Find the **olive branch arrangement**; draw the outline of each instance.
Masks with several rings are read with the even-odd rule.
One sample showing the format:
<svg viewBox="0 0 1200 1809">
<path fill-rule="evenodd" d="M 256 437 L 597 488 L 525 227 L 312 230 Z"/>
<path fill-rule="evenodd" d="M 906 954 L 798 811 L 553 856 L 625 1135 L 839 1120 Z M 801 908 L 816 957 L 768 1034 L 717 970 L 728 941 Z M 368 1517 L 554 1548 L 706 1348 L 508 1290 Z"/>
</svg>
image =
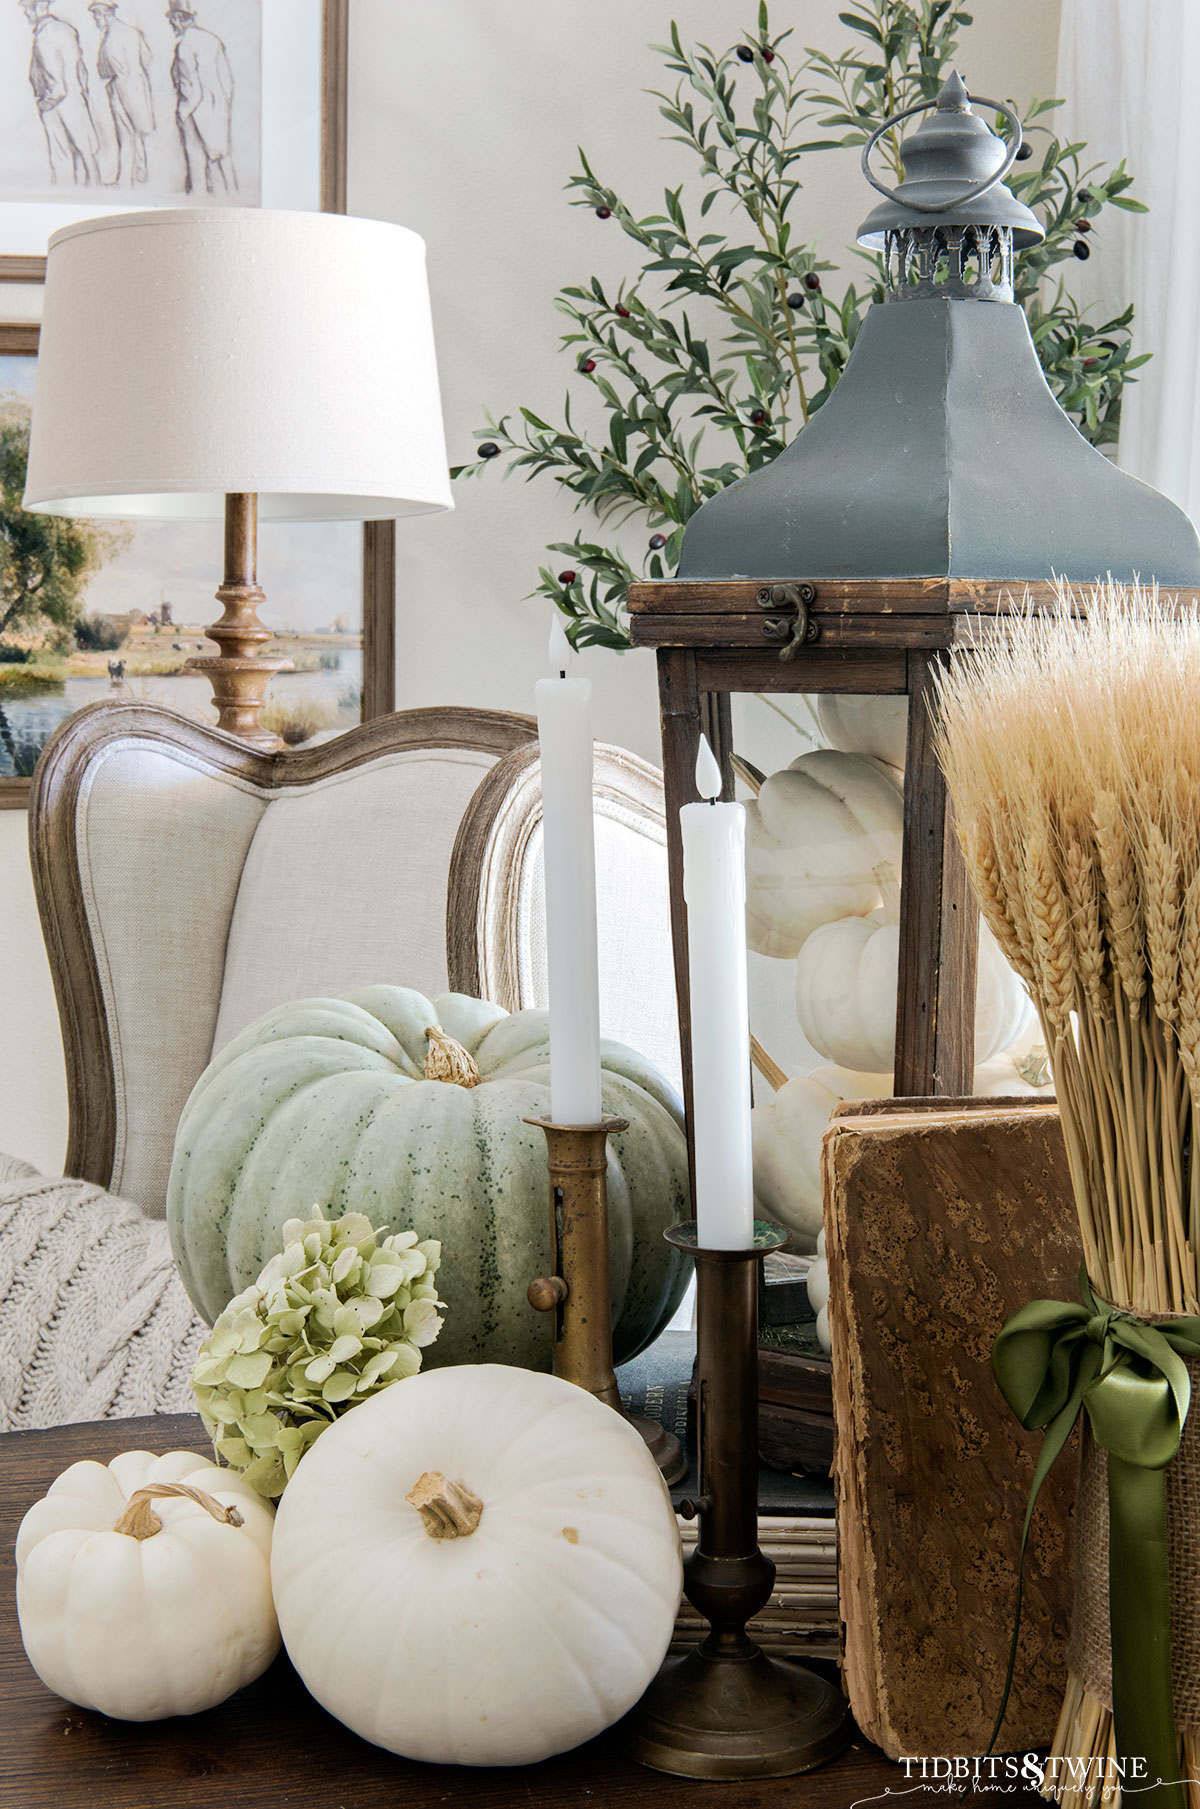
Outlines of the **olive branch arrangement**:
<svg viewBox="0 0 1200 1809">
<path fill-rule="evenodd" d="M 651 530 L 638 566 L 619 540 L 581 533 L 549 547 L 567 566 L 540 568 L 537 590 L 562 611 L 573 644 L 627 648 L 624 594 L 636 577 L 661 578 L 676 566 L 685 523 L 710 495 L 773 459 L 829 396 L 848 360 L 867 305 L 884 293 L 879 258 L 856 250 L 865 268 L 836 295 L 824 262 L 802 236 L 801 170 L 809 154 L 862 144 L 883 117 L 936 96 L 972 15 L 955 0 L 859 0 L 839 16 L 858 46 L 835 57 L 811 47 L 789 61 L 789 30 L 774 32 L 763 0 L 755 31 L 721 53 L 684 43 L 674 22 L 661 52 L 677 85 L 653 92 L 671 139 L 686 146 L 696 159 L 695 183 L 665 190 L 662 212 L 638 216 L 580 154 L 581 169 L 566 183 L 573 200 L 632 240 L 640 261 L 614 294 L 597 279 L 563 288 L 554 303 L 569 323 L 561 341 L 589 394 L 581 426 L 568 388 L 560 423 L 549 422 L 529 408 L 485 422 L 474 459 L 453 469 L 454 477 L 475 476 L 492 466 L 551 478 L 606 530 Z M 1027 311 L 1035 347 L 1053 393 L 1087 438 L 1098 447 L 1116 441 L 1123 385 L 1146 356 L 1131 353 L 1132 306 L 1107 322 L 1092 322 L 1072 299 L 1056 266 L 1090 256 L 1096 223 L 1110 205 L 1140 211 L 1123 163 L 1105 173 L 1083 162 L 1086 144 L 1060 141 L 1041 120 L 1062 103 L 1034 100 L 1022 115 L 1029 131 L 1008 185 L 1039 216 L 1047 238 L 1016 258 L 1015 298 Z M 879 147 L 893 178 L 904 175 L 895 131 Z"/>
</svg>

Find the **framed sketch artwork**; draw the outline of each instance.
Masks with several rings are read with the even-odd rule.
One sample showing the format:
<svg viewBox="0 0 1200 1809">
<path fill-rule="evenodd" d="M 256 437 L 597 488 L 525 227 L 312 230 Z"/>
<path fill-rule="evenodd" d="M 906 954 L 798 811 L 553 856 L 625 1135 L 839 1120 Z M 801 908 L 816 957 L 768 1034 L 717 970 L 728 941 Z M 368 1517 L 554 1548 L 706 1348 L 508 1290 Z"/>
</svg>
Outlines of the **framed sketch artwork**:
<svg viewBox="0 0 1200 1809">
<path fill-rule="evenodd" d="M 0 11 L 0 202 L 122 200 L 134 205 L 258 204 L 261 194 L 262 19 L 260 6 L 241 0 L 11 0 Z"/>
<path fill-rule="evenodd" d="M 67 520 L 20 510 L 37 353 L 37 291 L 45 261 L 34 256 L 0 256 L 0 807 L 23 807 L 39 751 L 62 720 L 84 705 L 107 697 L 161 702 L 206 721 L 215 721 L 208 679 L 183 671 L 189 657 L 213 650 L 203 631 L 219 611 L 212 594 L 220 580 L 221 533 L 219 523 L 145 520 L 134 523 Z M 264 719 L 291 746 L 309 745 L 393 708 L 394 522 L 265 522 L 259 529 L 260 568 L 267 577 L 268 599 L 259 614 L 277 638 L 266 650 L 291 660 L 293 670 L 275 675 Z M 317 35 L 311 63 L 321 91 L 312 101 L 312 192 L 326 211 L 345 211 L 346 0 L 326 0 L 311 12 Z M 226 52 L 233 77 L 255 69 L 249 28 L 234 40 L 242 59 Z M 114 16 L 136 27 L 141 10 L 119 0 Z M 259 165 L 237 154 L 238 183 Z M 193 163 L 202 185 L 221 173 Z M 263 140 L 268 193 L 272 146 Z M 259 14 L 258 6 L 235 0 L 237 12 Z M 294 117 L 301 119 L 305 103 L 293 96 Z M 148 141 L 146 188 L 152 181 Z M 66 13 L 56 2 L 42 13 Z M 127 134 L 120 155 L 132 155 Z"/>
</svg>

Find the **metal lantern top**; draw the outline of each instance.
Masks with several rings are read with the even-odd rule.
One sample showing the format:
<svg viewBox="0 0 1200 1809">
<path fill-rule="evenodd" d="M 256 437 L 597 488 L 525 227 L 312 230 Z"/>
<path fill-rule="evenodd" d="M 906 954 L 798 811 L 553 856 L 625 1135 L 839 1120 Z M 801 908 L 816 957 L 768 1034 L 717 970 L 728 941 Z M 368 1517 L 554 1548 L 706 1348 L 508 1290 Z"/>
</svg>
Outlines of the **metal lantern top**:
<svg viewBox="0 0 1200 1809">
<path fill-rule="evenodd" d="M 858 243 L 869 249 L 884 249 L 890 232 L 972 226 L 1007 230 L 1017 250 L 1039 242 L 1046 236 L 1035 214 L 1010 192 L 1003 180 L 1015 161 L 1023 139 L 1017 113 L 1005 103 L 986 101 L 979 103 L 1006 115 L 1011 134 L 1007 147 L 972 109 L 971 99 L 957 71 L 948 78 L 934 102 L 923 102 L 884 122 L 870 137 L 863 153 L 863 171 L 868 181 L 885 196 L 859 228 Z M 880 138 L 902 120 L 933 108 L 928 118 L 902 142 L 901 157 L 906 177 L 895 189 L 890 189 L 871 172 L 869 155 Z"/>
<path fill-rule="evenodd" d="M 886 197 L 862 225 L 860 243 L 883 248 L 888 292 L 867 312 L 844 372 L 831 396 L 777 458 L 705 501 L 685 528 L 677 579 L 679 586 L 725 580 L 882 581 L 932 579 L 969 583 L 1142 577 L 1191 586 L 1200 584 L 1200 543 L 1189 519 L 1174 503 L 1123 472 L 1085 440 L 1049 390 L 1021 307 L 1013 304 L 1013 251 L 1045 237 L 1035 216 L 1003 185 L 1021 142 L 1020 121 L 1011 108 L 987 100 L 1010 119 L 1008 147 L 972 110 L 967 91 L 955 73 L 933 101 L 883 122 L 863 152 L 867 177 Z M 902 144 L 906 179 L 892 192 L 870 170 L 869 154 L 879 137 L 911 113 L 933 112 Z M 653 585 L 631 592 L 631 608 L 652 608 Z"/>
</svg>

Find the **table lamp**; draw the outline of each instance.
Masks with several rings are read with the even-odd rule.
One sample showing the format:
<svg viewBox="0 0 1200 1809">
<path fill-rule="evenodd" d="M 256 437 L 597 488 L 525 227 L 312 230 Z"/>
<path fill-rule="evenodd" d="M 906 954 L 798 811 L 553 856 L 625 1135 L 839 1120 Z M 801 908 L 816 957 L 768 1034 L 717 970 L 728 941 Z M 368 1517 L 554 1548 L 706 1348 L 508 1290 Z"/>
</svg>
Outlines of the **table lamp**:
<svg viewBox="0 0 1200 1809">
<path fill-rule="evenodd" d="M 451 507 L 422 239 L 402 226 L 338 215 L 226 208 L 143 211 L 80 222 L 55 234 L 50 241 L 24 507 L 80 517 L 225 519 L 224 580 L 215 593 L 224 613 L 207 632 L 220 653 L 187 661 L 211 681 L 221 728 L 267 750 L 282 744 L 257 722 L 270 676 L 291 662 L 259 656 L 272 633 L 258 621 L 257 520 L 387 519 Z"/>
</svg>

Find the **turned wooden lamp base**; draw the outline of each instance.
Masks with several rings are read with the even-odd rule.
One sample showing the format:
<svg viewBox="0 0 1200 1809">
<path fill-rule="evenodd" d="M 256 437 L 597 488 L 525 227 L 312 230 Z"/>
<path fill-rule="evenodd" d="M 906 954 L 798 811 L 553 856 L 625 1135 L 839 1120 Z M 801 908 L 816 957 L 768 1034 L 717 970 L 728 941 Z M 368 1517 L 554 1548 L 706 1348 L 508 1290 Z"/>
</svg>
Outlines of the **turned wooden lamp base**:
<svg viewBox="0 0 1200 1809">
<path fill-rule="evenodd" d="M 256 576 L 257 526 L 257 497 L 255 493 L 230 493 L 225 500 L 224 579 L 215 594 L 224 607 L 222 617 L 204 632 L 221 648 L 218 655 L 189 658 L 184 669 L 208 676 L 218 711 L 219 728 L 265 751 L 275 752 L 285 745 L 278 736 L 258 725 L 267 686 L 274 673 L 293 669 L 291 660 L 259 657 L 258 649 L 273 637 L 257 618 L 257 606 L 266 599 Z"/>
</svg>

